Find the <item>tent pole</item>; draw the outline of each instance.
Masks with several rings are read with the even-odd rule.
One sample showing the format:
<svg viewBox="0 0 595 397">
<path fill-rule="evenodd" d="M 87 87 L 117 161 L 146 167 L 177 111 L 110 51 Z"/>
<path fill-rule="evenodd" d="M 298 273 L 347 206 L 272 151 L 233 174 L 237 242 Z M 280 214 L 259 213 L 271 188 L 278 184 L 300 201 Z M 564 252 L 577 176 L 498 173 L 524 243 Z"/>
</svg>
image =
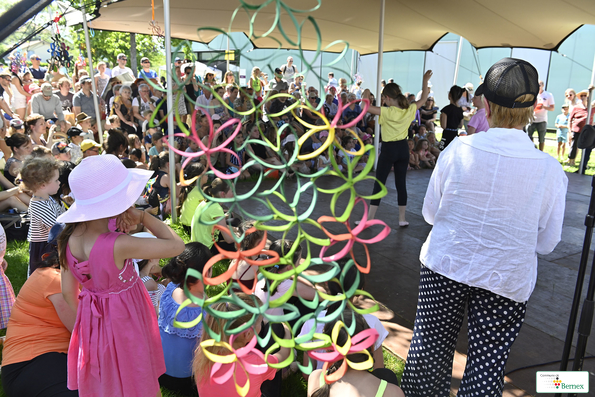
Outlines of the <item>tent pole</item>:
<svg viewBox="0 0 595 397">
<path fill-rule="evenodd" d="M 98 96 L 93 70 L 93 63 L 88 29 L 85 3 L 83 1 L 83 9 L 82 11 L 84 32 L 85 36 L 87 55 L 90 71 L 92 85 L 93 99 L 96 116 L 97 127 L 98 131 L 99 143 L 103 145 L 103 134 L 100 115 L 99 106 Z"/>
<path fill-rule="evenodd" d="M 170 13 L 170 7 L 169 0 L 163 0 L 165 33 L 166 61 L 166 73 L 167 87 L 166 91 L 167 99 L 167 105 L 169 113 L 167 125 L 168 125 L 168 142 L 170 147 L 174 148 L 174 118 L 175 112 L 173 108 L 174 104 L 172 93 L 173 80 L 172 75 L 172 61 L 171 38 Z M 170 189 L 171 207 L 171 223 L 177 223 L 177 216 L 176 209 L 177 203 L 176 199 L 175 178 L 176 173 L 175 168 L 175 158 L 173 150 L 169 149 L 169 174 L 172 181 L 172 189 Z M 179 100 L 185 100 L 182 96 Z"/>
<path fill-rule="evenodd" d="M 591 104 L 593 100 L 593 87 L 595 83 L 595 56 L 594 60 L 589 89 L 589 93 L 587 106 L 588 110 L 587 125 L 591 118 L 592 112 L 592 108 Z M 581 149 L 581 162 L 579 168 L 579 173 L 582 174 L 586 173 L 587 164 L 584 163 L 585 159 L 585 149 Z"/>
<path fill-rule="evenodd" d="M 460 36 L 458 46 L 457 56 L 456 61 L 454 75 L 453 81 L 453 85 L 456 85 L 458 77 L 459 72 L 461 55 L 463 42 L 463 38 L 464 37 Z"/>
<path fill-rule="evenodd" d="M 385 4 L 385 0 L 380 0 L 380 12 L 379 31 L 378 54 L 377 79 L 377 88 L 375 96 L 377 106 L 381 106 L 381 84 L 383 56 L 384 32 L 384 24 Z M 378 115 L 375 122 L 375 130 L 374 143 L 376 154 L 374 168 L 376 171 L 379 157 L 380 134 L 379 117 Z"/>
</svg>

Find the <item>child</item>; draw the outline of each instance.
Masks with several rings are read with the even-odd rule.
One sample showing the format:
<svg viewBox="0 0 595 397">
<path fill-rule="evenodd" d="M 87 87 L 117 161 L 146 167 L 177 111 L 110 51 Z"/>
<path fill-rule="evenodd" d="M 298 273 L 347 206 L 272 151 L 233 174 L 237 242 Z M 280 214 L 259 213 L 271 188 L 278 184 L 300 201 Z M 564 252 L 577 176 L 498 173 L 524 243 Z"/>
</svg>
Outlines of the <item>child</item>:
<svg viewBox="0 0 595 397">
<path fill-rule="evenodd" d="M 141 114 L 144 120 L 143 119 L 142 126 L 142 130 L 143 134 L 148 134 L 150 135 L 155 132 L 159 130 L 160 130 L 159 125 L 159 121 L 158 119 L 154 119 L 152 124 L 150 124 L 150 120 L 153 113 L 154 112 L 149 109 L 145 109 L 147 110 L 143 110 Z"/>
<path fill-rule="evenodd" d="M 152 142 L 153 146 L 150 148 L 149 153 L 148 153 L 151 158 L 155 156 L 158 156 L 164 149 L 163 142 L 162 137 L 163 139 L 163 134 L 160 132 L 155 132 L 152 136 Z"/>
<path fill-rule="evenodd" d="M 252 74 L 248 86 L 249 88 L 253 89 L 253 96 L 258 102 L 262 102 L 262 91 L 265 84 L 260 78 L 261 72 L 259 67 L 253 67 Z"/>
<path fill-rule="evenodd" d="M 395 181 L 399 211 L 399 227 L 406 227 L 410 224 L 406 220 L 406 208 L 407 200 L 406 177 L 410 156 L 407 140 L 409 127 L 416 116 L 417 112 L 426 101 L 429 91 L 428 84 L 433 72 L 429 70 L 424 73 L 422 84 L 422 95 L 418 101 L 410 103 L 402 92 L 401 87 L 394 83 L 389 83 L 383 88 L 381 98 L 381 107 L 375 106 L 370 106 L 367 112 L 373 115 L 379 115 L 378 123 L 382 126 L 382 148 L 378 160 L 378 166 L 376 174 L 377 181 L 374 183 L 373 194 L 380 193 L 382 184 L 386 183 L 389 174 L 394 167 Z M 373 199 L 370 203 L 368 218 L 370 220 L 374 219 L 381 199 Z M 362 98 L 372 100 L 370 91 L 365 89 Z"/>
<path fill-rule="evenodd" d="M 40 158 L 27 158 L 24 163 L 21 172 L 21 178 L 27 190 L 33 192 L 28 211 L 30 219 L 30 226 L 27 239 L 30 242 L 29 251 L 30 258 L 29 263 L 28 275 L 31 275 L 38 266 L 42 260 L 42 256 L 49 250 L 48 239 L 49 232 L 56 222 L 57 217 L 61 215 L 65 210 L 62 204 L 53 199 L 51 196 L 57 193 L 60 187 L 59 176 L 59 164 L 54 158 L 42 157 Z"/>
<path fill-rule="evenodd" d="M 555 121 L 555 126 L 557 129 L 557 140 L 558 144 L 557 149 L 557 155 L 559 161 L 560 159 L 560 152 L 562 153 L 562 157 L 564 157 L 565 153 L 566 142 L 568 142 L 568 127 L 569 109 L 569 105 L 563 104 L 562 109 L 563 113 L 558 115 Z"/>
<path fill-rule="evenodd" d="M 61 161 L 71 161 L 71 153 L 69 145 L 65 142 L 55 142 L 52 146 L 51 148 L 52 154 L 56 160 Z"/>
<path fill-rule="evenodd" d="M 328 167 L 332 167 L 332 163 L 329 155 L 329 151 L 325 150 L 320 154 L 318 158 L 317 169 L 319 171 L 323 169 L 328 166 Z M 325 144 L 324 143 L 328 138 L 328 132 L 323 130 L 320 134 L 320 136 L 321 144 Z M 342 170 L 342 165 L 338 164 L 340 170 Z"/>
<path fill-rule="evenodd" d="M 205 397 L 237 396 L 236 384 L 243 386 L 248 380 L 245 372 L 237 365 L 234 376 L 229 377 L 225 383 L 220 384 L 210 381 L 213 377 L 211 373 L 214 363 L 204 353 L 205 349 L 214 354 L 225 355 L 229 354 L 229 350 L 223 347 L 207 347 L 202 344 L 211 338 L 207 332 L 202 332 L 201 343 L 196 349 L 193 365 L 193 372 L 197 383 L 199 395 Z M 221 340 L 230 343 L 230 336 L 223 329 L 233 330 L 247 323 L 252 317 L 251 312 L 239 317 L 229 320 L 219 319 L 207 314 L 205 321 L 207 326 L 221 336 Z M 261 397 L 261 386 L 264 381 L 274 379 L 277 369 L 269 367 L 263 374 L 249 374 L 250 385 L 246 397 Z M 253 326 L 235 336 L 232 347 L 236 350 L 245 347 L 260 332 L 262 324 L 262 315 L 255 322 Z M 243 308 L 233 303 L 214 303 L 211 307 L 215 312 L 237 312 Z M 245 305 L 256 307 L 262 305 L 262 301 L 256 297 L 242 293 L 237 293 L 236 296 L 243 301 Z M 253 348 L 242 359 L 253 365 L 264 365 L 263 356 L 255 353 Z M 268 357 L 269 363 L 278 363 L 283 361 L 289 356 L 290 350 L 286 348 L 281 348 L 278 352 Z M 231 364 L 225 364 L 216 372 L 216 376 L 221 376 Z M 283 326 L 285 339 L 290 339 L 290 331 L 284 323 Z"/>
<path fill-rule="evenodd" d="M 464 117 L 462 108 L 457 104 L 462 95 L 463 91 L 461 87 L 455 85 L 451 87 L 448 96 L 450 103 L 441 110 L 440 122 L 443 129 L 442 138 L 440 142 L 440 149 L 443 150 L 458 136 L 458 131 L 462 126 Z"/>
<path fill-rule="evenodd" d="M 490 128 L 486 117 L 485 109 L 485 105 L 481 95 L 477 95 L 472 98 L 472 103 L 477 109 L 476 113 L 472 116 L 467 126 L 467 135 L 471 135 L 478 132 L 485 132 Z"/>
<path fill-rule="evenodd" d="M 194 304 L 188 305 L 178 313 L 180 306 L 187 298 L 184 292 L 184 284 L 192 295 L 198 298 L 204 298 L 204 284 L 198 279 L 191 276 L 186 278 L 187 270 L 191 269 L 202 273 L 206 263 L 211 258 L 211 254 L 207 247 L 196 242 L 186 244 L 184 251 L 176 257 L 171 259 L 168 264 L 163 267 L 162 275 L 171 280 L 162 296 L 158 319 L 159 328 L 166 367 L 166 372 L 158 378 L 160 385 L 180 395 L 189 396 L 196 396 L 197 388 L 192 376 L 192 364 L 194 351 L 201 336 L 203 327 L 201 322 L 189 328 L 179 328 L 173 325 L 175 319 L 180 322 L 189 322 L 199 317 L 202 312 L 202 308 Z"/>
<path fill-rule="evenodd" d="M 73 163 L 77 163 L 81 160 L 83 155 L 81 150 L 80 145 L 84 139 L 85 134 L 83 130 L 79 128 L 75 127 L 71 127 L 67 132 L 71 156 L 71 160 Z"/>
<path fill-rule="evenodd" d="M 409 154 L 409 165 L 408 169 L 420 169 L 419 155 L 415 152 L 414 147 L 415 149 L 415 142 L 412 138 L 408 140 Z"/>
<path fill-rule="evenodd" d="M 413 137 L 414 140 L 416 144 L 422 139 L 426 139 L 426 126 L 423 124 L 422 124 L 418 126 L 415 134 Z"/>
<path fill-rule="evenodd" d="M 351 396 L 385 396 L 404 397 L 404 392 L 398 387 L 398 380 L 394 372 L 384 368 L 377 368 L 370 373 L 364 369 L 354 369 L 358 363 L 360 366 L 372 356 L 372 348 L 367 348 L 367 353 L 359 352 L 347 354 L 345 359 L 349 360 L 351 364 L 347 368 L 345 373 L 338 382 L 327 382 L 324 375 L 329 375 L 336 371 L 344 364 L 343 359 L 328 364 L 328 370 L 318 369 L 313 371 L 308 380 L 308 397 Z M 332 336 L 335 346 L 349 346 L 352 337 L 370 328 L 365 317 L 349 309 L 345 309 L 338 318 L 325 324 L 323 330 L 325 335 Z M 338 321 L 343 321 L 345 325 L 335 334 L 335 326 Z M 352 335 L 348 331 L 348 326 L 354 325 Z"/>
<path fill-rule="evenodd" d="M 429 168 L 433 169 L 435 165 L 436 157 L 432 155 L 429 149 L 429 144 L 427 139 L 420 139 L 417 143 L 415 148 L 415 152 L 419 157 L 420 165 L 424 168 Z"/>
<path fill-rule="evenodd" d="M 199 242 L 208 247 L 214 255 L 219 252 L 213 242 L 217 242 L 223 249 L 228 250 L 235 251 L 234 239 L 226 233 L 220 233 L 219 230 L 215 230 L 212 223 L 216 220 L 219 225 L 227 227 L 224 210 L 219 203 L 213 202 L 211 203 L 206 199 L 199 203 L 193 215 L 191 229 L 191 241 Z M 208 197 L 227 198 L 233 197 L 233 192 L 229 184 L 219 178 L 215 178 L 210 185 L 203 187 L 203 194 Z"/>
<path fill-rule="evenodd" d="M 78 389 L 80 395 L 151 397 L 160 394 L 158 378 L 165 370 L 155 311 L 148 294 L 135 270 L 131 259 L 140 257 L 149 259 L 176 256 L 184 250 L 184 243 L 174 231 L 158 219 L 132 207 L 151 176 L 151 172 L 135 169 L 126 169 L 115 155 L 103 155 L 86 158 L 72 172 L 69 179 L 76 202 L 57 220 L 67 224 L 58 241 L 61 269 L 61 284 L 64 300 L 77 314 L 68 352 L 68 389 Z M 126 233 L 142 223 L 156 239 L 141 239 L 108 230 L 108 222 L 115 217 L 117 228 Z"/>
<path fill-rule="evenodd" d="M 232 155 L 230 153 L 226 153 L 226 158 L 225 163 L 227 167 L 226 174 L 232 174 L 240 171 L 240 180 L 250 178 L 250 174 L 248 170 L 242 168 L 246 161 L 246 147 L 240 149 L 244 142 L 243 136 L 239 132 L 232 143 L 228 148 L 236 153 L 237 157 Z"/>
<path fill-rule="evenodd" d="M 348 164 L 347 157 L 349 157 L 349 162 L 353 161 L 355 157 L 354 155 L 347 153 L 346 154 L 343 150 L 339 150 L 338 155 L 338 160 L 341 160 L 342 165 L 344 170 L 348 170 Z M 343 148 L 348 152 L 356 152 L 355 147 L 355 139 L 351 136 L 347 136 L 342 139 Z M 353 171 L 356 172 L 360 172 L 365 167 L 365 163 L 358 163 L 355 167 Z"/>
<path fill-rule="evenodd" d="M 437 159 L 440 154 L 439 143 L 436 139 L 435 133 L 433 132 L 429 132 L 426 134 L 426 138 L 428 141 L 429 146 L 429 150 Z"/>
<path fill-rule="evenodd" d="M 208 180 L 208 176 L 205 172 L 205 168 L 203 164 L 199 163 L 193 163 L 184 168 L 185 178 L 187 181 L 197 177 L 194 187 L 191 186 L 186 188 L 185 199 L 183 200 L 180 212 L 180 222 L 188 234 L 190 235 L 193 216 L 198 205 L 205 198 L 202 194 L 202 186 L 206 184 Z"/>
<path fill-rule="evenodd" d="M 329 281 L 327 285 L 330 295 L 336 296 L 343 295 L 345 291 L 353 287 L 359 275 L 358 290 L 365 290 L 365 275 L 360 273 L 355 265 L 351 265 L 347 271 L 345 268 L 348 260 L 343 259 L 337 262 L 341 268 L 341 273 L 343 277 L 343 281 L 342 285 L 333 281 Z M 384 368 L 382 344 L 388 335 L 388 333 L 378 318 L 372 314 L 362 315 L 369 327 L 377 330 L 378 334 L 378 338 L 375 342 L 372 354 L 374 358 L 374 369 L 380 368 Z M 316 319 L 310 319 L 303 324 L 300 333 L 297 337 L 307 335 L 314 326 L 317 333 L 322 333 L 325 323 L 317 320 L 325 317 L 328 312 L 334 312 L 337 308 L 337 303 L 330 302 L 329 307 L 318 314 Z M 314 361 L 313 365 L 318 369 L 322 369 L 324 363 L 310 358 L 305 353 L 303 359 L 303 363 L 306 367 L 308 360 Z M 349 299 L 353 303 L 357 298 L 357 294 Z"/>
</svg>

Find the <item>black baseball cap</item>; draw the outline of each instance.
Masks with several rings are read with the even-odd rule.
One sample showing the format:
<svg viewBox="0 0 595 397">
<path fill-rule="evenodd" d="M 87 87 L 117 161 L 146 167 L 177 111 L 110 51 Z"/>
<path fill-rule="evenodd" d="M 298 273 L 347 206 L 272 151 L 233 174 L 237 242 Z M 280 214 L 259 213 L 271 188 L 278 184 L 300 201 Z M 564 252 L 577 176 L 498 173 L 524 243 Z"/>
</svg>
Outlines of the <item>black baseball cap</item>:
<svg viewBox="0 0 595 397">
<path fill-rule="evenodd" d="M 71 127 L 67 132 L 67 136 L 70 137 L 81 136 L 85 135 L 85 134 L 82 129 L 81 129 L 77 127 Z"/>
<path fill-rule="evenodd" d="M 492 65 L 486 74 L 484 81 L 476 90 L 475 95 L 482 95 L 491 102 L 504 107 L 511 108 L 525 108 L 533 106 L 539 92 L 538 73 L 534 66 L 524 60 L 512 58 L 504 58 Z M 528 94 L 534 95 L 535 100 L 528 102 L 515 102 L 516 98 Z"/>
</svg>

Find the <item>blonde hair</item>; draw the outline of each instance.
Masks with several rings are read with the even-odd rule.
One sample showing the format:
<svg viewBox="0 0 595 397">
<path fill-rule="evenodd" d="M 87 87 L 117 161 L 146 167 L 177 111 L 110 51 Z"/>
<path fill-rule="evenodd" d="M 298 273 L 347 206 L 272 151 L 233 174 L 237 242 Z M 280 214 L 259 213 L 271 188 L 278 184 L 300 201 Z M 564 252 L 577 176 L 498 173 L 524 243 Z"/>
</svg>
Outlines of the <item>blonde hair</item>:
<svg viewBox="0 0 595 397">
<path fill-rule="evenodd" d="M 490 110 L 490 115 L 488 119 L 488 122 L 491 128 L 514 128 L 519 126 L 528 124 L 533 122 L 534 118 L 534 110 L 533 106 L 522 108 L 509 108 L 498 105 L 486 99 Z M 536 98 L 530 94 L 526 94 L 515 99 L 515 101 L 520 103 L 533 102 Z"/>
<path fill-rule="evenodd" d="M 259 75 L 256 74 L 257 71 L 260 71 L 260 68 L 258 67 L 253 67 L 252 72 L 252 77 L 257 78 L 259 78 Z"/>
<path fill-rule="evenodd" d="M 197 384 L 201 383 L 202 379 L 210 379 L 210 373 L 213 363 L 209 358 L 205 356 L 200 345 L 204 341 L 212 339 L 209 334 L 203 327 L 203 330 L 200 341 L 195 351 L 192 368 Z M 212 316 L 211 314 L 207 314 L 203 320 L 208 327 L 215 333 L 221 336 L 221 341 L 229 342 L 229 336 L 224 330 L 228 321 L 232 321 L 227 327 L 228 330 L 232 330 L 244 324 L 250 320 L 253 314 L 248 313 L 233 320 L 226 320 Z M 242 310 L 242 308 L 234 303 L 220 302 L 209 307 L 218 312 L 230 312 Z M 257 307 L 262 305 L 261 300 L 254 295 L 250 295 L 243 293 L 237 293 L 236 295 L 241 301 L 250 306 Z M 214 354 L 224 355 L 230 352 L 222 347 L 207 347 L 208 351 Z"/>
</svg>

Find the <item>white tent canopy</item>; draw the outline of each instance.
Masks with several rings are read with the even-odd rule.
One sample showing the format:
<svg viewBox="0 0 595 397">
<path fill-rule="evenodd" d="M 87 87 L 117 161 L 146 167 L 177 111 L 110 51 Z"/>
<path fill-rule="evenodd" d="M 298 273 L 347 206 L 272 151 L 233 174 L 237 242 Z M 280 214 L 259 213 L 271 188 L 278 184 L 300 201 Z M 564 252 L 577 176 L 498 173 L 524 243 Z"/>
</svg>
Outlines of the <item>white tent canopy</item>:
<svg viewBox="0 0 595 397">
<path fill-rule="evenodd" d="M 420 3 L 402 0 L 388 0 L 386 4 L 384 42 L 384 51 L 430 50 L 437 41 L 448 32 L 455 33 L 466 38 L 475 48 L 492 47 L 526 47 L 552 50 L 557 48 L 564 39 L 583 24 L 595 24 L 595 0 L 574 0 L 570 2 L 563 0 L 503 0 L 496 2 L 488 0 L 427 0 Z M 312 25 L 305 17 L 310 16 L 316 20 L 321 33 L 320 41 L 322 50 L 337 40 L 343 40 L 363 55 L 378 52 L 378 47 L 380 0 L 362 2 L 358 0 L 321 0 L 319 7 L 310 13 L 293 13 L 299 22 L 305 21 L 299 38 L 302 50 L 314 50 L 318 48 L 319 40 Z M 198 34 L 197 28 L 214 27 L 225 30 L 230 26 L 230 18 L 241 2 L 237 0 L 221 0 L 214 2 L 191 2 L 179 0 L 170 0 L 172 37 L 209 43 L 220 31 L 201 30 Z M 149 3 L 144 0 L 122 0 L 109 3 L 99 9 L 99 16 L 91 22 L 90 26 L 96 29 L 141 33 L 148 34 L 152 11 Z M 275 18 L 277 2 L 271 2 L 256 13 L 252 27 L 256 37 L 263 34 L 271 28 Z M 256 48 L 277 48 L 280 44 L 271 38 L 280 39 L 282 48 L 297 48 L 283 38 L 278 29 L 274 29 L 269 38 L 251 38 Z M 253 11 L 239 10 L 231 26 L 231 31 L 249 33 Z M 298 43 L 298 35 L 289 15 L 284 10 L 279 17 L 285 32 L 291 40 Z M 319 3 L 315 0 L 287 0 L 283 3 L 300 11 L 316 8 Z M 155 16 L 160 26 L 164 26 L 162 2 L 155 1 Z M 344 44 L 338 44 L 326 49 L 335 52 L 342 51 Z M 250 0 L 248 4 L 259 4 L 254 0 Z"/>
</svg>

